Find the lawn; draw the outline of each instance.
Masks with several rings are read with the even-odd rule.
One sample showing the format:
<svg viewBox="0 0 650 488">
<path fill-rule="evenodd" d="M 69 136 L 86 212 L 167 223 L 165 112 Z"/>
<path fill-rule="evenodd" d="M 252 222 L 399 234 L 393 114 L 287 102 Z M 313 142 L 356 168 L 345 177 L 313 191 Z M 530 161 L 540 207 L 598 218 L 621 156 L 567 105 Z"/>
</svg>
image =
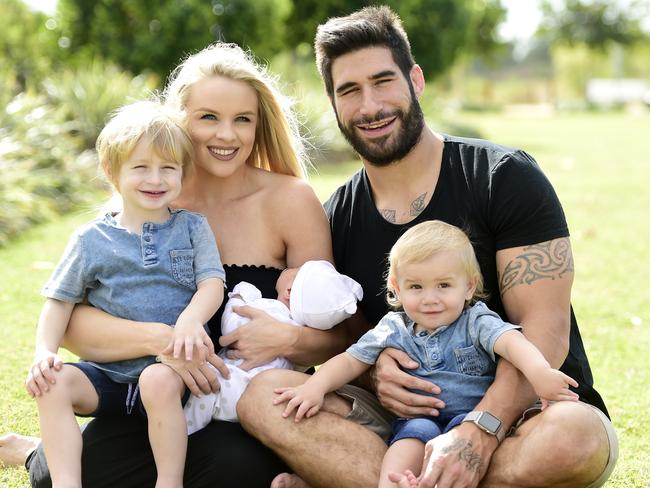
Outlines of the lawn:
<svg viewBox="0 0 650 488">
<path fill-rule="evenodd" d="M 503 114 L 445 114 L 456 127 L 476 127 L 483 136 L 507 145 L 522 147 L 534 156 L 552 181 L 563 203 L 571 230 L 576 273 L 572 299 L 594 374 L 597 388 L 605 399 L 620 437 L 620 460 L 607 488 L 650 487 L 650 416 L 648 412 L 650 357 L 650 291 L 644 279 L 650 275 L 649 251 L 650 223 L 645 213 L 650 207 L 650 194 L 645 187 L 649 176 L 647 156 L 650 115 L 614 114 L 583 114 L 537 117 Z M 71 229 L 95 215 L 95 209 L 88 208 L 57 222 L 36 228 L 0 251 L 0 318 L 6 327 L 0 347 L 0 432 L 15 431 L 38 436 L 38 425 L 35 406 L 25 393 L 22 384 L 32 354 L 34 327 L 42 301 L 38 291 L 64 247 Z M 323 199 L 359 165 L 323 165 L 312 179 L 319 197 Z M 24 469 L 0 469 L 0 486 L 9 488 L 29 486 Z"/>
</svg>

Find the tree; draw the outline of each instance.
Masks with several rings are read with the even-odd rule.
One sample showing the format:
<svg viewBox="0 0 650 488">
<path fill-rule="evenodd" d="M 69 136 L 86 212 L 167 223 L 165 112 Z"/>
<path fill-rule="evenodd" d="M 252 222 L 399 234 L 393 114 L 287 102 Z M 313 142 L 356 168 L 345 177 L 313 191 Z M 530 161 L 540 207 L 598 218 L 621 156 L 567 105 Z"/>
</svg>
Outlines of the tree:
<svg viewBox="0 0 650 488">
<path fill-rule="evenodd" d="M 606 50 L 611 44 L 630 45 L 646 37 L 640 26 L 640 21 L 644 13 L 648 14 L 648 1 L 633 1 L 625 7 L 621 2 L 613 2 L 609 0 L 566 0 L 560 9 L 556 3 L 545 0 L 542 4 L 543 18 L 540 33 L 551 38 L 556 42 L 573 46 L 581 44 L 591 49 Z"/>
<path fill-rule="evenodd" d="M 387 0 L 380 2 L 357 0 L 296 0 L 289 21 L 292 27 L 288 34 L 288 45 L 295 46 L 302 43 L 312 44 L 317 26 L 331 17 L 345 15 L 365 6 L 380 3 L 388 5 L 398 13 L 408 34 L 416 61 L 420 64 L 428 77 L 432 78 L 445 72 L 461 52 L 472 52 L 486 57 L 498 47 L 495 35 L 497 25 L 503 20 L 505 12 L 499 0 Z"/>
<path fill-rule="evenodd" d="M 71 53 L 85 60 L 97 56 L 111 60 L 134 73 L 150 71 L 158 74 L 163 80 L 182 58 L 218 40 L 237 43 L 244 47 L 250 47 L 257 56 L 263 58 L 271 56 L 283 47 L 285 23 L 291 9 L 291 0 L 98 0 L 90 2 L 86 0 L 59 0 L 57 14 L 61 37 L 69 47 Z"/>
<path fill-rule="evenodd" d="M 650 3 L 646 0 L 631 0 L 627 2 L 606 0 L 565 0 L 564 7 L 560 8 L 550 0 L 545 0 L 542 5 L 543 20 L 538 33 L 550 41 L 557 85 L 573 98 L 583 98 L 584 88 L 591 77 L 613 77 L 620 78 L 625 76 L 625 52 L 631 46 L 640 44 L 649 37 L 641 28 L 641 22 L 650 12 Z M 609 57 L 609 69 L 604 61 Z"/>
<path fill-rule="evenodd" d="M 2 86 L 0 90 L 5 95 L 10 96 L 28 88 L 36 88 L 49 71 L 55 66 L 58 55 L 56 45 L 56 38 L 46 28 L 46 16 L 40 13 L 31 11 L 21 0 L 3 0 L 0 22 L 0 82 Z M 4 95 L 0 94 L 0 102 L 4 101 Z"/>
</svg>

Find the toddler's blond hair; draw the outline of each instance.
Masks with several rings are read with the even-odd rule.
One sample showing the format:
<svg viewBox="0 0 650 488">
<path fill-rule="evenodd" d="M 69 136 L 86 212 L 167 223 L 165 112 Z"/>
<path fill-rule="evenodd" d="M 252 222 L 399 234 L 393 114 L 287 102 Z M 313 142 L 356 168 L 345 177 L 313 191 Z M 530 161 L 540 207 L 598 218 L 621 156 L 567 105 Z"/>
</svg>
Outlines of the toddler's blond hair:
<svg viewBox="0 0 650 488">
<path fill-rule="evenodd" d="M 399 268 L 404 265 L 423 262 L 440 252 L 451 251 L 456 253 L 469 280 L 476 282 L 476 289 L 471 302 L 484 297 L 483 280 L 479 264 L 475 255 L 473 247 L 467 235 L 459 228 L 438 220 L 433 220 L 420 223 L 407 230 L 394 244 L 389 255 L 389 266 L 386 283 L 387 291 L 387 301 L 392 307 L 397 308 L 401 307 L 401 303 L 398 298 L 392 283 L 396 281 Z"/>
</svg>

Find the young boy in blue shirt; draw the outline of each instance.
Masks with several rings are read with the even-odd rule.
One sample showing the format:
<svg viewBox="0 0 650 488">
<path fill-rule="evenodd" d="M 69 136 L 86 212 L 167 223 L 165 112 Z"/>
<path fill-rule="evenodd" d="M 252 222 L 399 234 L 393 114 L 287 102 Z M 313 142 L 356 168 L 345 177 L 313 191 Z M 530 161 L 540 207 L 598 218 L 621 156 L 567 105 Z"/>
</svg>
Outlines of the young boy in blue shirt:
<svg viewBox="0 0 650 488">
<path fill-rule="evenodd" d="M 122 211 L 109 213 L 77 229 L 42 293 L 47 297 L 38 322 L 35 355 L 26 386 L 37 402 L 44 447 L 54 486 L 81 487 L 81 460 L 82 440 L 75 416 L 108 416 L 142 414 L 148 419 L 150 441 L 158 472 L 157 486 L 182 486 L 187 436 L 182 404 L 190 396 L 181 378 L 168 366 L 156 363 L 153 357 L 135 358 L 103 363 L 86 361 L 64 364 L 57 353 L 74 305 L 84 301 L 114 316 L 136 321 L 165 323 L 175 328 L 167 351 L 178 357 L 184 349 L 186 359 L 191 359 L 195 346 L 204 345 L 213 352 L 214 347 L 203 326 L 223 301 L 225 275 L 212 230 L 203 215 L 181 210 L 172 210 L 168 207 L 180 194 L 183 176 L 192 168 L 192 143 L 174 113 L 158 102 L 135 102 L 119 110 L 102 131 L 97 141 L 98 154 L 103 171 L 122 197 Z"/>
</svg>

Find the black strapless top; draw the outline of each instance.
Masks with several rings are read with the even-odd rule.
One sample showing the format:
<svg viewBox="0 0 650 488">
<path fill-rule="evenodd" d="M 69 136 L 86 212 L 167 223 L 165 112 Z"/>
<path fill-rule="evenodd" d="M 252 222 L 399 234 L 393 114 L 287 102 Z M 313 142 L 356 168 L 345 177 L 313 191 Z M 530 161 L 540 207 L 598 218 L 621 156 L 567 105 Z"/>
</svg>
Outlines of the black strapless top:
<svg viewBox="0 0 650 488">
<path fill-rule="evenodd" d="M 249 282 L 258 288 L 261 292 L 264 298 L 277 298 L 276 285 L 277 280 L 282 270 L 272 267 L 249 265 L 224 265 L 227 286 L 226 293 L 242 281 Z M 227 295 L 225 295 L 222 305 L 208 323 L 210 330 L 211 337 L 218 350 L 218 340 L 221 335 L 221 328 L 220 323 L 227 299 Z"/>
</svg>

